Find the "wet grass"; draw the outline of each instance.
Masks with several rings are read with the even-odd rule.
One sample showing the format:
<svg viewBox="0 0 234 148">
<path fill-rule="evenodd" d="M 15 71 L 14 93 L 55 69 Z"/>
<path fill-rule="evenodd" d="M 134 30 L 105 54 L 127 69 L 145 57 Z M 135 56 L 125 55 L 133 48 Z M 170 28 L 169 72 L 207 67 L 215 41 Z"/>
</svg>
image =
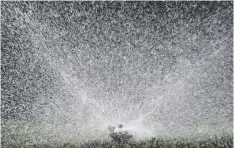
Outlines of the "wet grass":
<svg viewBox="0 0 234 148">
<path fill-rule="evenodd" d="M 2 148 L 54 148 L 233 148 L 233 136 L 230 136 L 226 135 L 221 137 L 216 136 L 202 140 L 196 140 L 198 139 L 191 140 L 185 139 L 160 138 L 153 138 L 148 140 L 134 141 L 130 142 L 126 144 L 117 144 L 105 141 L 93 141 L 81 144 L 72 144 L 68 143 L 60 144 L 42 144 L 26 145 L 23 143 L 17 142 L 19 143 L 4 143 L 4 141 L 2 141 Z"/>
<path fill-rule="evenodd" d="M 207 140 L 195 141 L 189 141 L 185 139 L 179 139 L 181 140 L 175 139 L 170 139 L 158 138 L 160 139 L 153 138 L 149 140 L 131 142 L 127 144 L 116 144 L 105 142 L 99 143 L 101 142 L 94 142 L 86 143 L 80 146 L 81 148 L 92 147 L 98 147 L 103 148 L 103 147 L 107 148 L 111 147 L 120 148 L 233 148 L 233 138 L 230 136 L 224 136 L 219 138 L 216 136 L 217 137 L 206 139 Z"/>
</svg>

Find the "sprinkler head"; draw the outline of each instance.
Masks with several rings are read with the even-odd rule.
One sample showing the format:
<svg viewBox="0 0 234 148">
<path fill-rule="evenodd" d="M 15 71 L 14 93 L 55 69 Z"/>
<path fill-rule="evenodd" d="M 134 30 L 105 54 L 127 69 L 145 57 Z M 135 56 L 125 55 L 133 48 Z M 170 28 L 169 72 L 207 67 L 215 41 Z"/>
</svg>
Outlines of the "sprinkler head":
<svg viewBox="0 0 234 148">
<path fill-rule="evenodd" d="M 122 128 L 123 126 L 123 124 L 119 124 L 118 127 L 118 128 Z"/>
</svg>

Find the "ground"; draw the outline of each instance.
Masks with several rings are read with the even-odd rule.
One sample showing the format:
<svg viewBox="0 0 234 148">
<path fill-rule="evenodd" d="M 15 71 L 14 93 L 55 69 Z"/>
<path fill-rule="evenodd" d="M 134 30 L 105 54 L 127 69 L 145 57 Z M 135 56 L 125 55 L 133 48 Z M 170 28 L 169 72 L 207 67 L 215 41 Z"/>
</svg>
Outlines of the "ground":
<svg viewBox="0 0 234 148">
<path fill-rule="evenodd" d="M 233 137 L 231 136 L 226 135 L 221 137 L 217 136 L 212 137 L 202 140 L 193 139 L 195 140 L 178 138 L 154 138 L 147 140 L 133 141 L 127 144 L 116 144 L 109 142 L 102 141 L 104 142 L 98 141 L 93 141 L 81 144 L 72 144 L 68 143 L 60 144 L 38 144 L 25 146 L 22 142 L 21 145 L 14 144 L 2 145 L 3 148 L 9 147 L 14 148 L 22 148 L 20 147 L 29 148 L 163 148 L 213 148 L 233 148 Z"/>
</svg>

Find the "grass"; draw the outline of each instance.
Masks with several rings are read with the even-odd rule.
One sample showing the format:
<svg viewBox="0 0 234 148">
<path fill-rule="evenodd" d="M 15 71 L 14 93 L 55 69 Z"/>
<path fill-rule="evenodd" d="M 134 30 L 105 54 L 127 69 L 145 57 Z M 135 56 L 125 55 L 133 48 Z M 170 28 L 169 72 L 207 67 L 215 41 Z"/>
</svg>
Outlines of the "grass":
<svg viewBox="0 0 234 148">
<path fill-rule="evenodd" d="M 185 139 L 172 139 L 158 138 L 160 139 L 153 138 L 149 140 L 145 140 L 141 141 L 131 142 L 127 144 L 121 144 L 119 145 L 107 142 L 97 142 L 99 141 L 94 142 L 86 143 L 80 146 L 82 148 L 91 147 L 110 148 L 108 147 L 123 148 L 233 148 L 233 140 L 232 136 L 225 136 L 218 138 L 220 137 L 215 136 L 214 138 L 210 138 L 205 140 L 197 141 L 189 141 Z"/>
<path fill-rule="evenodd" d="M 231 136 L 225 135 L 221 137 L 215 136 L 214 137 L 201 140 L 193 139 L 195 140 L 190 140 L 183 138 L 154 138 L 148 140 L 134 141 L 130 142 L 126 144 L 117 144 L 106 141 L 94 141 L 88 142 L 81 144 L 72 144 L 68 143 L 60 144 L 44 144 L 24 145 L 25 144 L 19 142 L 17 143 L 7 143 L 7 145 L 6 146 L 3 140 L 2 143 L 2 148 L 22 148 L 20 147 L 29 148 L 233 148 L 233 137 Z"/>
<path fill-rule="evenodd" d="M 94 141 L 90 138 L 97 139 L 107 139 L 109 135 L 100 135 L 96 132 L 96 137 L 90 136 L 89 138 L 83 139 L 85 133 L 77 135 L 78 136 L 73 135 L 72 130 L 67 129 L 63 130 L 59 127 L 57 128 L 51 127 L 47 125 L 39 125 L 41 126 L 24 124 L 13 122 L 15 123 L 2 124 L 1 129 L 1 148 L 233 148 L 233 135 L 228 132 L 220 132 L 215 128 L 217 132 L 202 134 L 197 133 L 193 136 L 185 136 L 178 137 L 171 135 L 163 135 L 154 138 L 142 140 L 133 140 L 126 144 L 119 144 L 111 143 L 109 140 L 103 141 L 98 140 Z M 87 140 L 89 142 L 83 142 Z M 44 129 L 47 127 L 49 129 Z M 188 133 L 193 133 L 192 131 Z M 61 131 L 57 131 L 60 129 Z M 77 131 L 74 132 L 77 133 Z"/>
</svg>

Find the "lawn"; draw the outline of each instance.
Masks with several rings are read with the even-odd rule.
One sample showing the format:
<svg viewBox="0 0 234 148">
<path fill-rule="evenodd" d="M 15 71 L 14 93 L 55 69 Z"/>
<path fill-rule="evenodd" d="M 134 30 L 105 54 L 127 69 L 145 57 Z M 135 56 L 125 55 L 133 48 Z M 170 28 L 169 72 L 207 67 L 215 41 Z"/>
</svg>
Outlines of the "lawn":
<svg viewBox="0 0 234 148">
<path fill-rule="evenodd" d="M 216 136 L 201 140 L 197 140 L 195 139 L 191 140 L 183 138 L 153 138 L 146 140 L 142 140 L 132 141 L 128 143 L 124 144 L 119 144 L 113 143 L 106 141 L 92 141 L 84 143 L 76 144 L 65 143 L 61 144 L 54 144 L 50 143 L 40 144 L 31 144 L 33 145 L 28 144 L 26 145 L 20 141 L 11 143 L 2 141 L 2 147 L 5 148 L 11 147 L 12 148 L 22 148 L 20 147 L 29 148 L 233 148 L 233 137 L 231 136 L 225 135 L 220 137 Z"/>
</svg>

